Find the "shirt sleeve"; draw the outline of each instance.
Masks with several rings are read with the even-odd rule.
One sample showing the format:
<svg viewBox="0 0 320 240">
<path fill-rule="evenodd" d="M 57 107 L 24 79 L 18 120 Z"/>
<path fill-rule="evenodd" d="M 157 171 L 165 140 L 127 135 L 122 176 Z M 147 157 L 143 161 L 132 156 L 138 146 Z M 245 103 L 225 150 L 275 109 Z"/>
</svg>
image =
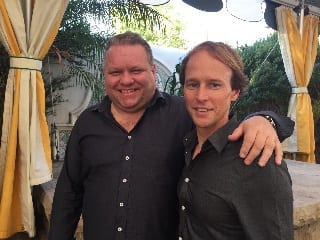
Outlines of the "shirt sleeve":
<svg viewBox="0 0 320 240">
<path fill-rule="evenodd" d="M 240 187 L 235 189 L 234 200 L 234 207 L 238 214 L 242 226 L 245 232 L 246 240 L 271 240 L 293 240 L 293 196 L 292 192 L 291 179 L 285 163 L 283 162 L 281 166 L 277 166 L 271 161 L 263 169 L 255 164 L 248 166 L 244 166 Z"/>
<path fill-rule="evenodd" d="M 265 115 L 263 116 L 269 115 L 274 121 L 276 125 L 276 129 L 278 137 L 280 141 L 281 142 L 285 140 L 287 138 L 292 135 L 294 129 L 295 123 L 294 121 L 293 121 L 288 117 L 280 115 L 272 111 L 260 111 L 248 115 L 245 119 L 247 119 L 254 116 Z"/>
<path fill-rule="evenodd" d="M 76 228 L 81 214 L 83 189 L 82 190 L 81 177 L 80 152 L 76 131 L 76 125 L 73 129 L 68 142 L 63 166 L 57 181 L 53 201 L 50 223 L 49 240 L 73 240 Z"/>
</svg>

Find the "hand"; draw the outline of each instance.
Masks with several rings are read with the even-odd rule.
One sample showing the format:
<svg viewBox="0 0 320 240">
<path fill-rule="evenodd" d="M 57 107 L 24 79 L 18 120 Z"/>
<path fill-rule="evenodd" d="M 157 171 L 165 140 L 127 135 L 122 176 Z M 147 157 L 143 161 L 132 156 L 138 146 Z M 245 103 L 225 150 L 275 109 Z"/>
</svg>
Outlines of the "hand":
<svg viewBox="0 0 320 240">
<path fill-rule="evenodd" d="M 272 125 L 264 117 L 260 116 L 254 116 L 246 120 L 241 123 L 228 138 L 232 141 L 239 139 L 243 134 L 244 138 L 243 143 L 240 152 L 240 157 L 245 158 L 244 162 L 248 165 L 252 163 L 261 153 L 261 155 L 258 162 L 259 166 L 265 166 L 274 151 L 275 151 L 275 160 L 276 164 L 280 165 L 282 160 L 283 156 L 282 146 L 279 140 L 276 132 Z"/>
</svg>

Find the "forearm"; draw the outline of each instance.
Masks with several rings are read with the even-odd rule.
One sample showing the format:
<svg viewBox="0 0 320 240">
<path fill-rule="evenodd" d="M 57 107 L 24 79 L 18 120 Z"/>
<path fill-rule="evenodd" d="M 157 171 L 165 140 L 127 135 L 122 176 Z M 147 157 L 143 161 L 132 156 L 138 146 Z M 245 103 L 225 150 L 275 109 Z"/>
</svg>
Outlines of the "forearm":
<svg viewBox="0 0 320 240">
<path fill-rule="evenodd" d="M 287 138 L 292 135 L 294 128 L 295 122 L 293 121 L 289 118 L 285 116 L 280 115 L 272 111 L 260 111 L 251 114 L 246 117 L 246 119 L 247 119 L 254 116 L 262 115 L 267 116 L 265 115 L 271 116 L 274 121 L 276 125 L 276 129 L 278 137 L 281 142 Z"/>
</svg>

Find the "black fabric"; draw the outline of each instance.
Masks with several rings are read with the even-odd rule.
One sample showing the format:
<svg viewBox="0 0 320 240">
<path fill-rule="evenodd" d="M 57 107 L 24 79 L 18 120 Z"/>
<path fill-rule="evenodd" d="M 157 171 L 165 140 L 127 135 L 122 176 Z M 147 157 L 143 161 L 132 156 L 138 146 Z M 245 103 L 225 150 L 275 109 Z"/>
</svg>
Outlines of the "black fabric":
<svg viewBox="0 0 320 240">
<path fill-rule="evenodd" d="M 130 133 L 126 132 L 112 117 L 110 111 L 110 102 L 107 97 L 103 103 L 84 112 L 79 118 L 74 127 L 68 144 L 64 166 L 58 180 L 53 205 L 49 240 L 57 240 L 72 239 L 76 224 L 82 211 L 84 224 L 84 239 L 88 240 L 107 239 L 153 240 L 176 239 L 178 222 L 177 198 L 176 193 L 177 183 L 184 164 L 184 149 L 182 141 L 183 137 L 192 127 L 191 121 L 187 115 L 182 98 L 158 93 L 140 121 Z M 117 231 L 120 226 L 123 231 Z"/>
<path fill-rule="evenodd" d="M 200 153 L 192 160 L 192 153 L 197 143 L 197 138 L 195 130 L 185 138 L 186 153 L 186 165 L 179 183 L 178 192 L 180 207 L 180 217 L 179 236 L 184 240 L 262 240 L 293 239 L 293 199 L 291 185 L 291 179 L 285 162 L 283 161 L 281 166 L 276 166 L 272 157 L 266 166 L 262 168 L 255 162 L 249 166 L 245 165 L 239 155 L 242 140 L 235 142 L 229 142 L 227 137 L 238 125 L 236 121 L 231 120 L 210 137 L 203 145 Z"/>
<path fill-rule="evenodd" d="M 184 148 L 182 139 L 192 127 L 191 121 L 185 109 L 183 98 L 162 93 L 157 91 L 153 100 L 134 129 L 129 133 L 122 128 L 113 118 L 110 111 L 110 101 L 107 96 L 101 104 L 90 108 L 83 112 L 78 119 L 73 129 L 67 146 L 64 165 L 58 179 L 53 202 L 49 235 L 49 240 L 72 240 L 81 212 L 83 216 L 84 239 L 89 240 L 105 239 L 112 240 L 172 240 L 177 238 L 178 216 L 177 183 L 184 165 Z M 287 123 L 282 126 L 287 129 Z M 117 231 L 120 226 L 122 231 Z"/>
<path fill-rule="evenodd" d="M 210 1 L 206 0 L 184 0 L 182 1 L 189 5 L 199 10 L 200 10 L 208 12 L 216 12 L 222 9 L 223 7 L 223 2 L 220 0 L 212 0 Z"/>
</svg>

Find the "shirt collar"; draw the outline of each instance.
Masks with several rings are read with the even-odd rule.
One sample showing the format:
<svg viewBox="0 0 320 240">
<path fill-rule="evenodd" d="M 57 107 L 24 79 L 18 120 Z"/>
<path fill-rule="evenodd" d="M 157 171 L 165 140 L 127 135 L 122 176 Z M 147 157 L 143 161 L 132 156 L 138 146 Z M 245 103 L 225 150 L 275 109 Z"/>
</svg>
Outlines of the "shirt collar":
<svg viewBox="0 0 320 240">
<path fill-rule="evenodd" d="M 211 135 L 205 143 L 203 147 L 204 148 L 206 147 L 209 142 L 218 152 L 221 152 L 228 142 L 228 135 L 230 135 L 238 125 L 238 123 L 235 117 L 232 117 L 224 126 L 219 129 L 213 134 Z M 191 150 L 193 149 L 198 142 L 197 138 L 196 129 L 194 129 L 186 135 L 184 139 L 184 145 L 186 149 Z"/>
<path fill-rule="evenodd" d="M 236 117 L 233 117 L 223 126 L 219 129 L 213 134 L 208 138 L 208 140 L 215 149 L 220 153 L 224 148 L 227 144 L 229 140 L 228 139 L 228 135 L 230 135 L 238 125 L 238 123 L 235 118 Z"/>
</svg>

